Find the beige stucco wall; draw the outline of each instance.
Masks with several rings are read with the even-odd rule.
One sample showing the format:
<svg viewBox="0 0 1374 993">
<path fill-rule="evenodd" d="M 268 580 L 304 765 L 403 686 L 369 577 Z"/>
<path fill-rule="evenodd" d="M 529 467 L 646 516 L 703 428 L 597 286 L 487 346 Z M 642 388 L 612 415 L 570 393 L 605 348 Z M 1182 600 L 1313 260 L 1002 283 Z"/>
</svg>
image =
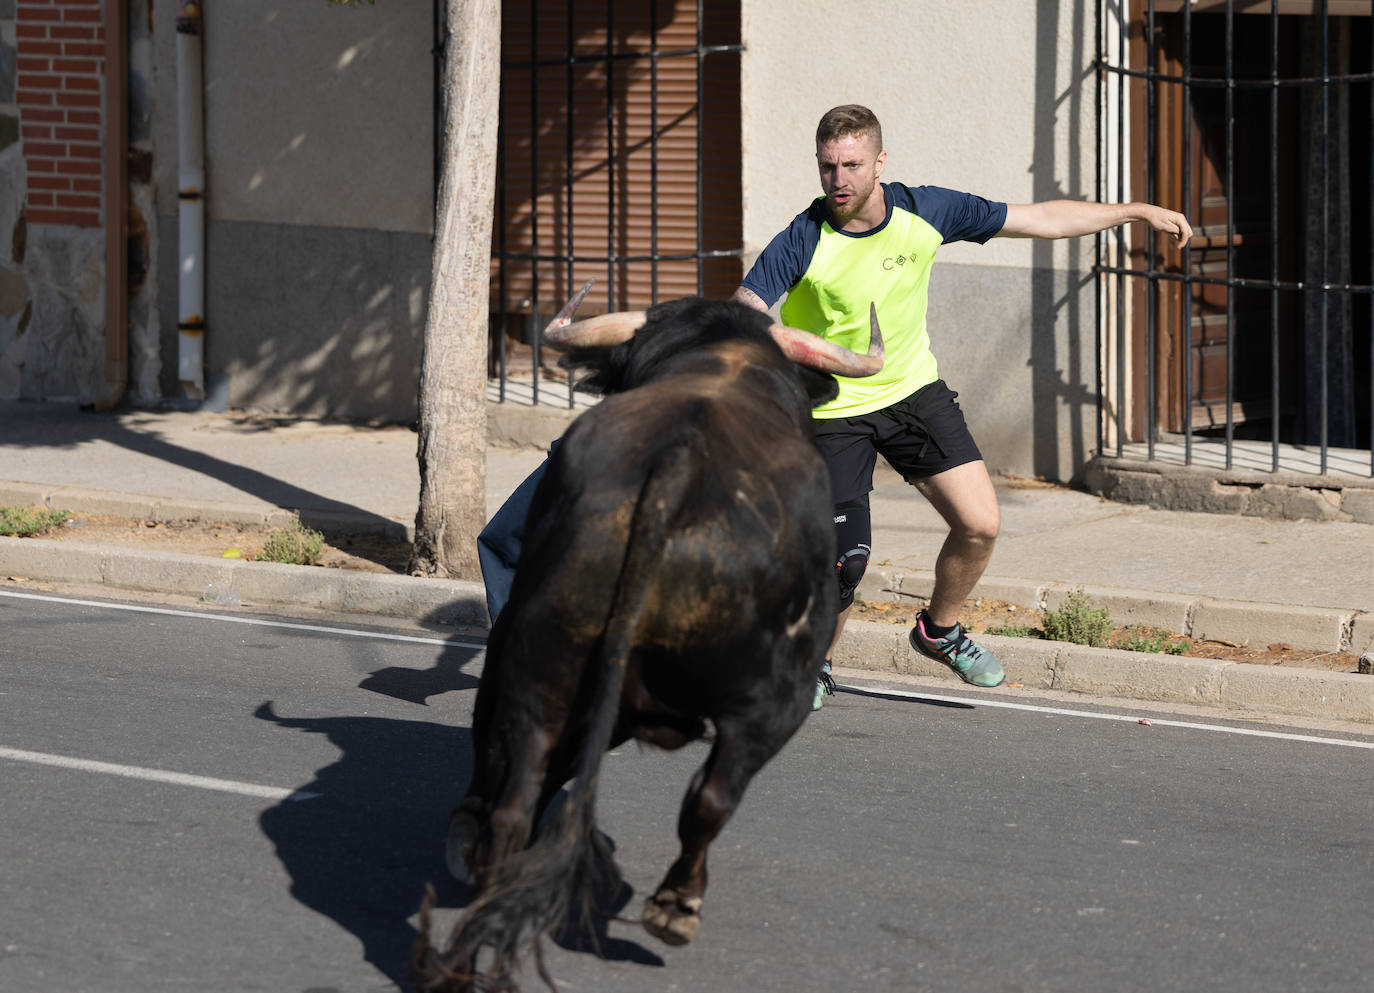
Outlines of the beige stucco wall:
<svg viewBox="0 0 1374 993">
<path fill-rule="evenodd" d="M 414 418 L 430 260 L 433 202 L 433 4 L 396 0 L 345 8 L 318 0 L 236 0 L 204 5 L 203 56 L 205 195 L 205 347 L 208 391 L 215 402 L 256 410 L 403 421 Z M 157 106 L 154 128 L 157 210 L 164 235 L 158 246 L 164 394 L 175 399 L 182 393 L 176 376 L 178 159 L 176 4 L 154 8 Z"/>
<path fill-rule="evenodd" d="M 317 0 L 239 0 L 204 5 L 203 51 L 207 214 L 214 220 L 423 232 L 431 230 L 433 119 L 433 14 L 431 3 L 390 0 L 371 6 L 340 7 Z M 156 130 L 159 213 L 176 214 L 177 171 L 176 4 L 155 6 L 159 110 Z"/>
</svg>

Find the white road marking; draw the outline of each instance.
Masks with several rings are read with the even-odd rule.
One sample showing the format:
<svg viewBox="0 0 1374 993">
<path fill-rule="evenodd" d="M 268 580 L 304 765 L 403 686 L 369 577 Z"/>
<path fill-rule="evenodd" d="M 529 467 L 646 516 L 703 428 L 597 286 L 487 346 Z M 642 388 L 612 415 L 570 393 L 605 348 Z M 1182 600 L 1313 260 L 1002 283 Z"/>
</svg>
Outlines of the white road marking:
<svg viewBox="0 0 1374 993">
<path fill-rule="evenodd" d="M 0 758 L 71 769 L 270 799 L 295 801 L 312 799 L 320 795 L 311 792 L 85 759 L 0 747 Z M 485 642 L 460 639 L 441 639 L 296 623 L 281 622 L 213 613 L 113 603 L 0 590 L 0 596 L 150 614 L 223 621 L 247 625 L 301 630 L 308 632 L 414 643 L 479 649 L 485 647 Z"/>
<path fill-rule="evenodd" d="M 1141 723 L 1141 716 L 1076 710 L 989 699 L 958 697 L 866 686 L 854 686 L 836 683 L 836 688 L 862 695 L 903 698 L 965 705 L 969 706 L 1017 710 L 1056 715 L 1135 723 Z M 1182 721 L 1151 717 L 1150 724 L 1155 727 L 1174 727 L 1241 735 L 1374 750 L 1374 741 L 1355 740 Z"/>
<path fill-rule="evenodd" d="M 293 629 L 327 634 L 479 649 L 485 647 L 485 642 L 457 639 L 437 639 L 297 623 L 281 622 L 219 614 L 93 601 L 0 590 L 0 596 L 199 619 L 212 619 L 250 625 Z M 1104 720 L 1139 723 L 1142 716 L 1084 711 L 978 698 L 956 697 L 884 688 L 851 686 L 837 683 L 837 688 L 861 694 L 922 700 Z M 1152 726 L 1175 727 L 1240 735 L 1374 750 L 1374 742 L 1181 721 L 1150 717 Z M 13 750 L 0 749 L 0 758 Z M 167 777 L 181 774 L 162 773 Z"/>
<path fill-rule="evenodd" d="M 479 649 L 485 647 L 485 642 L 469 640 L 432 638 L 296 623 L 282 622 L 214 613 L 103 602 L 0 590 L 0 596 L 24 599 L 87 606 L 126 611 L 200 619 L 211 619 L 249 625 L 300 630 L 311 632 L 414 643 L 462 647 Z"/>
<path fill-rule="evenodd" d="M 253 797 L 289 801 L 309 800 L 320 795 L 308 791 L 287 789 L 256 784 L 99 761 L 0 747 L 0 758 L 63 768 L 230 793 Z"/>
</svg>

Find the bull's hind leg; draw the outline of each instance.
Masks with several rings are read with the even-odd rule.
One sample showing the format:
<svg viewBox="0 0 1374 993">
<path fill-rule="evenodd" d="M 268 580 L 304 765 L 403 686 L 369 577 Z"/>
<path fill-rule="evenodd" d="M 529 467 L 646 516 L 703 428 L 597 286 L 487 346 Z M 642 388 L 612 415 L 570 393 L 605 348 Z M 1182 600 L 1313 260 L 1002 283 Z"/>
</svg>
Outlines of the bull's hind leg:
<svg viewBox="0 0 1374 993">
<path fill-rule="evenodd" d="M 474 882 L 479 847 L 487 827 L 495 790 L 505 778 L 509 764 L 503 744 L 492 736 L 492 728 L 502 697 L 502 665 L 509 628 L 509 615 L 503 611 L 496 619 L 488 641 L 487 658 L 481 676 L 475 702 L 471 734 L 473 758 L 473 773 L 463 800 L 452 812 L 445 841 L 445 863 L 451 875 L 460 882 L 470 884 Z"/>
<path fill-rule="evenodd" d="M 707 883 L 707 849 L 734 812 L 750 780 L 781 747 L 802 719 L 786 728 L 779 727 L 777 714 L 770 719 L 739 723 L 717 721 L 717 738 L 704 765 L 694 775 L 681 808 L 678 825 L 681 853 L 644 907 L 641 921 L 648 932 L 670 945 L 683 945 L 692 940 L 700 923 L 700 912 Z"/>
<path fill-rule="evenodd" d="M 499 780 L 484 769 L 476 776 L 468 795 L 452 814 L 446 839 L 445 858 L 449 871 L 461 882 L 482 884 L 489 873 L 528 844 L 543 805 L 547 800 L 547 777 L 553 738 L 543 728 L 529 728 L 514 741 L 501 741 L 503 761 L 496 763 L 500 770 Z"/>
</svg>

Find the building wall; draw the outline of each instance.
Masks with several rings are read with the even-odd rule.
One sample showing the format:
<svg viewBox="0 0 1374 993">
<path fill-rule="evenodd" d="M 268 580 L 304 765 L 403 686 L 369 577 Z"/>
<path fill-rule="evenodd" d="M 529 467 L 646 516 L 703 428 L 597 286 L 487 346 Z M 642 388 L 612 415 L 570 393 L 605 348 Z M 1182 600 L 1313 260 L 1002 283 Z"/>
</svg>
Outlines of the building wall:
<svg viewBox="0 0 1374 993">
<path fill-rule="evenodd" d="M 433 28 L 431 3 L 389 2 L 345 8 L 319 2 L 257 1 L 204 4 L 203 50 L 206 190 L 205 300 L 207 385 L 232 407 L 404 422 L 415 417 L 425 300 L 429 274 L 433 200 Z M 175 4 L 161 4 L 154 10 L 158 106 L 154 138 L 160 228 L 173 234 L 158 244 L 163 355 L 162 391 L 171 398 L 182 393 L 177 378 L 177 121 Z"/>
<path fill-rule="evenodd" d="M 887 158 L 884 180 L 939 185 L 1014 203 L 1062 197 L 1092 199 L 1095 190 L 1092 6 L 1082 0 L 1038 0 L 1016 3 L 911 0 L 901 5 L 855 0 L 841 8 L 811 0 L 754 0 L 743 7 L 744 234 L 747 262 L 820 191 L 813 150 L 816 122 L 830 106 L 854 102 L 873 108 L 883 125 Z M 961 244 L 942 248 L 932 277 L 929 330 L 941 373 L 961 395 L 961 404 L 991 468 L 1005 472 L 1071 479 L 1095 446 L 1095 308 L 1090 276 L 1094 240 L 1050 243 L 997 239 L 984 246 Z"/>
<path fill-rule="evenodd" d="M 101 0 L 77 0 L 61 7 L 43 0 L 3 0 L 0 4 L 0 398 L 69 398 L 89 403 L 100 390 L 103 372 L 104 260 L 102 163 L 104 66 Z"/>
<path fill-rule="evenodd" d="M 401 421 L 413 418 L 429 272 L 433 178 L 433 5 L 389 2 L 348 8 L 287 0 L 205 4 L 203 37 L 206 189 L 206 356 L 210 380 L 231 407 Z M 866 102 L 885 123 L 889 180 L 946 185 L 1009 201 L 1092 196 L 1094 152 L 1091 11 L 1085 0 L 1039 0 L 1018 4 L 911 0 L 899 8 L 858 0 L 838 11 L 810 0 L 753 0 L 742 5 L 743 222 L 746 262 L 818 192 L 812 137 L 819 114 L 837 102 Z M 1052 244 L 1005 240 L 945 248 L 932 280 L 931 331 L 942 372 L 956 389 L 991 466 L 1004 471 L 1072 479 L 1092 452 L 1096 373 L 1090 240 Z M 26 230 L 28 263 L 0 257 L 0 392 L 80 396 L 99 371 L 102 345 L 96 311 L 81 301 L 98 299 L 104 274 L 73 258 L 99 259 L 96 247 L 82 248 L 83 229 L 24 224 L 12 191 L 27 184 L 14 86 L 16 0 L 0 0 L 0 252 L 11 252 L 13 230 Z M 131 333 L 131 388 L 137 403 L 177 397 L 177 111 L 176 4 L 135 1 L 133 15 L 135 176 L 147 176 L 147 190 L 132 201 L 146 238 L 146 273 Z M 46 330 L 17 345 L 19 323 Z M 65 284 L 50 291 L 34 287 L 53 273 Z"/>
</svg>

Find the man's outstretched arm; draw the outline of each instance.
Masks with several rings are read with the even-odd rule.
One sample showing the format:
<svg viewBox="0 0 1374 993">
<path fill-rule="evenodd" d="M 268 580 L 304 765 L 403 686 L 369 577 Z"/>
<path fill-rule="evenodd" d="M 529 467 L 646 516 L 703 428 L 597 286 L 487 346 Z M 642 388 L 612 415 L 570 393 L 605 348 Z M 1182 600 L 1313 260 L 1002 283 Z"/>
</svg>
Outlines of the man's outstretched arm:
<svg viewBox="0 0 1374 993">
<path fill-rule="evenodd" d="M 1054 239 L 1084 236 L 1123 224 L 1138 221 L 1145 221 L 1155 230 L 1172 235 L 1179 248 L 1185 246 L 1194 233 L 1186 218 L 1179 212 L 1146 203 L 1110 204 L 1065 200 L 1056 200 L 1030 204 L 1008 204 L 1006 222 L 997 237 L 1024 237 Z"/>
</svg>

